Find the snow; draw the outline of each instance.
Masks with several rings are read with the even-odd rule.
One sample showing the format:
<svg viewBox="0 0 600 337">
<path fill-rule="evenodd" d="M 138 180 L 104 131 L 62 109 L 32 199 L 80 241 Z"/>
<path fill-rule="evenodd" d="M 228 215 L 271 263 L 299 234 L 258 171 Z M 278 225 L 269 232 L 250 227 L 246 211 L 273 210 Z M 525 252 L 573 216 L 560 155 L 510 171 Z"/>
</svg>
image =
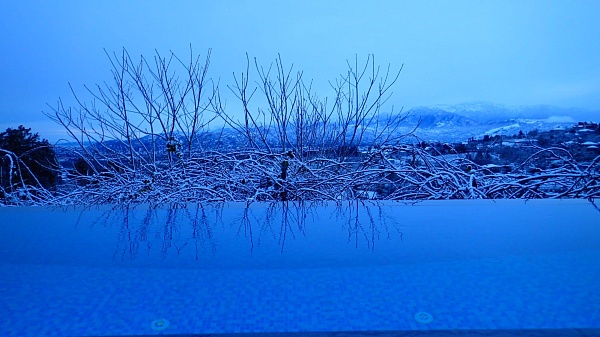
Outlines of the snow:
<svg viewBox="0 0 600 337">
<path fill-rule="evenodd" d="M 491 129 L 486 132 L 485 131 L 485 135 L 493 135 L 502 132 L 512 129 L 517 129 L 521 127 L 519 123 L 515 123 L 510 125 Z"/>
</svg>

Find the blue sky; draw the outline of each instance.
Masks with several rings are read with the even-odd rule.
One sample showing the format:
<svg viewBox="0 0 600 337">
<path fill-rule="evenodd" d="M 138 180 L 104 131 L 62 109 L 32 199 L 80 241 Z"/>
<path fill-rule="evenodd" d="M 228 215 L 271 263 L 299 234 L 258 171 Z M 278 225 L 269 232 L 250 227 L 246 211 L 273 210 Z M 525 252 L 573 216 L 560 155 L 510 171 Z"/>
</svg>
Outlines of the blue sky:
<svg viewBox="0 0 600 337">
<path fill-rule="evenodd" d="M 211 76 L 225 84 L 232 83 L 232 73 L 244 70 L 246 53 L 267 65 L 280 53 L 285 63 L 304 71 L 305 78 L 313 78 L 321 96 L 329 95 L 327 82 L 345 70 L 347 60 L 374 54 L 378 63 L 396 68 L 405 65 L 395 89 L 391 104 L 407 109 L 414 106 L 483 101 L 511 105 L 545 104 L 600 110 L 600 19 L 600 1 L 399 1 L 263 1 L 4 1 L 0 6 L 0 129 L 25 124 L 47 138 L 53 138 L 53 126 L 41 112 L 50 110 L 45 104 L 55 104 L 60 96 L 68 103 L 71 98 L 68 82 L 81 91 L 84 84 L 93 85 L 110 79 L 110 64 L 103 50 L 119 52 L 125 46 L 132 55 L 151 55 L 155 49 L 165 54 L 171 50 L 180 55 L 187 55 L 191 43 L 195 52 L 205 55 L 208 48 L 212 48 Z"/>
</svg>

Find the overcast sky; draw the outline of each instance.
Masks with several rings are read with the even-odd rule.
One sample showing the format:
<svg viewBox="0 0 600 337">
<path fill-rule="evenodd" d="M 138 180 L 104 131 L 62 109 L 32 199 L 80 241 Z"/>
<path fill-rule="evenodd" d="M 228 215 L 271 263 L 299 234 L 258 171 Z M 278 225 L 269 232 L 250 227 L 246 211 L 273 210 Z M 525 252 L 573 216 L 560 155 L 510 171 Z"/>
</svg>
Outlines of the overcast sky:
<svg viewBox="0 0 600 337">
<path fill-rule="evenodd" d="M 245 52 L 267 65 L 280 53 L 285 63 L 291 64 L 317 83 L 317 88 L 326 88 L 326 83 L 344 71 L 347 59 L 375 54 L 378 63 L 404 69 L 394 90 L 393 105 L 407 109 L 415 106 L 482 101 L 510 105 L 548 104 L 564 107 L 577 107 L 600 110 L 600 1 L 524 1 L 456 1 L 373 1 L 329 0 L 309 1 L 223 1 L 30 1 L 2 1 L 0 8 L 0 128 L 15 127 L 21 124 L 32 128 L 46 138 L 54 138 L 42 111 L 49 111 L 46 104 L 55 104 L 60 96 L 67 101 L 71 97 L 68 82 L 77 89 L 110 79 L 110 64 L 103 50 L 119 52 L 124 46 L 133 55 L 152 55 L 154 49 L 166 54 L 171 50 L 180 55 L 188 54 L 190 42 L 195 52 L 205 55 L 208 48 L 212 48 L 211 76 L 226 84 L 231 83 L 233 72 L 244 70 Z"/>
</svg>

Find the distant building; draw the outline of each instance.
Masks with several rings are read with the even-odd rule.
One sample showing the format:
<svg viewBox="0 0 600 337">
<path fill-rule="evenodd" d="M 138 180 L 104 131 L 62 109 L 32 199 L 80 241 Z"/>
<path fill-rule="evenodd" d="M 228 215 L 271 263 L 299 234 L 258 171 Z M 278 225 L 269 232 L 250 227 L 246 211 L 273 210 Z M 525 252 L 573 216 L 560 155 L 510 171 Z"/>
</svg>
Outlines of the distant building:
<svg viewBox="0 0 600 337">
<path fill-rule="evenodd" d="M 598 123 L 588 122 L 578 122 L 578 124 L 573 127 L 577 132 L 592 132 L 600 128 L 600 126 Z"/>
</svg>

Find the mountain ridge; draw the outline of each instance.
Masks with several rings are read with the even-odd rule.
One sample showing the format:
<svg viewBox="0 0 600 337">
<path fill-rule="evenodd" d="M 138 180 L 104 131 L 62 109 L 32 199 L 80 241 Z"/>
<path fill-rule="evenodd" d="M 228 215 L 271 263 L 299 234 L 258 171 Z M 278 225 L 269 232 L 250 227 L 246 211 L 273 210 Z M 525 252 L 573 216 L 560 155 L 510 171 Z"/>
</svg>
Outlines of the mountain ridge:
<svg viewBox="0 0 600 337">
<path fill-rule="evenodd" d="M 512 106 L 482 102 L 469 102 L 453 105 L 444 105 L 422 106 L 415 107 L 408 110 L 405 122 L 414 123 L 412 127 L 421 121 L 415 135 L 426 140 L 447 141 L 464 141 L 471 137 L 483 137 L 484 135 L 509 134 L 534 130 L 546 131 L 558 127 L 569 127 L 581 121 L 596 122 L 600 119 L 600 112 L 577 108 L 565 108 L 548 105 Z M 408 131 L 411 127 L 402 127 L 403 131 Z"/>
</svg>

